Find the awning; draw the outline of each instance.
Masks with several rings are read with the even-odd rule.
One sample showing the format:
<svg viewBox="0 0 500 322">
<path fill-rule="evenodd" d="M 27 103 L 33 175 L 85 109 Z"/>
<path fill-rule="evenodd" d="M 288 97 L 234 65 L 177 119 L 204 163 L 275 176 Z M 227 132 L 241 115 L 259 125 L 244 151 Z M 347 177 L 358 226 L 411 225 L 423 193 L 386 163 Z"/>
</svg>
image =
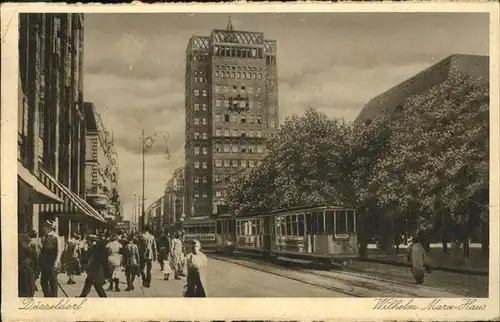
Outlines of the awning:
<svg viewBox="0 0 500 322">
<path fill-rule="evenodd" d="M 18 161 L 18 177 L 34 190 L 38 196 L 33 199 L 34 203 L 39 203 L 52 202 L 63 203 L 63 200 L 54 193 L 47 188 L 41 181 L 26 168 L 24 166 L 21 162 Z"/>
<path fill-rule="evenodd" d="M 82 213 L 101 222 L 106 223 L 106 220 L 91 206 L 83 199 L 42 169 L 40 169 L 41 179 L 45 186 L 46 186 L 63 200 L 63 204 L 49 204 L 51 203 L 40 204 L 40 212 L 43 213 Z"/>
</svg>

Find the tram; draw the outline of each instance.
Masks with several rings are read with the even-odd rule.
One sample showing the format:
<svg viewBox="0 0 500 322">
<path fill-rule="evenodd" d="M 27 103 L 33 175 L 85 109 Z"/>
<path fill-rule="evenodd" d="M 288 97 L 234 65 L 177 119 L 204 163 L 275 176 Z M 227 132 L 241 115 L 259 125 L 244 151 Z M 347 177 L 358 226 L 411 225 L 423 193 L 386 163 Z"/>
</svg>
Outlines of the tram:
<svg viewBox="0 0 500 322">
<path fill-rule="evenodd" d="M 217 250 L 225 252 L 232 252 L 251 253 L 274 258 L 278 257 L 309 260 L 332 264 L 348 265 L 354 258 L 358 257 L 358 242 L 356 230 L 356 213 L 354 209 L 328 204 L 316 204 L 241 216 L 220 216 L 217 220 Z"/>
<path fill-rule="evenodd" d="M 216 222 L 206 215 L 202 217 L 193 217 L 185 221 L 183 225 L 184 232 L 184 241 L 187 242 L 197 239 L 201 242 L 203 249 L 215 249 L 217 245 L 216 226 Z"/>
</svg>

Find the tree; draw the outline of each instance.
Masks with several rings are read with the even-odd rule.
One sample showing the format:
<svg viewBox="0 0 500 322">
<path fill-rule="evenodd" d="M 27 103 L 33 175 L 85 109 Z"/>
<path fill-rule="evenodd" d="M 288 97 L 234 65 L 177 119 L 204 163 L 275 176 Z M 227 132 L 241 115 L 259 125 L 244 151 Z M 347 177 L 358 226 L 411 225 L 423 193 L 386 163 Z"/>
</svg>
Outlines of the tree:
<svg viewBox="0 0 500 322">
<path fill-rule="evenodd" d="M 489 97 L 488 88 L 477 80 L 452 69 L 447 80 L 426 92 L 411 97 L 405 102 L 402 113 L 395 115 L 390 123 L 393 128 L 389 143 L 391 148 L 376 164 L 370 185 L 378 187 L 376 194 L 379 204 L 385 207 L 395 209 L 394 214 L 398 216 L 414 208 L 419 215 L 434 221 L 438 218 L 448 218 L 452 221 L 442 225 L 456 225 L 456 232 L 463 231 L 462 235 L 454 237 L 464 241 L 466 252 L 468 251 L 468 238 L 472 230 L 477 226 L 480 212 L 488 207 L 488 137 Z M 443 212 L 451 214 L 443 217 Z"/>
</svg>

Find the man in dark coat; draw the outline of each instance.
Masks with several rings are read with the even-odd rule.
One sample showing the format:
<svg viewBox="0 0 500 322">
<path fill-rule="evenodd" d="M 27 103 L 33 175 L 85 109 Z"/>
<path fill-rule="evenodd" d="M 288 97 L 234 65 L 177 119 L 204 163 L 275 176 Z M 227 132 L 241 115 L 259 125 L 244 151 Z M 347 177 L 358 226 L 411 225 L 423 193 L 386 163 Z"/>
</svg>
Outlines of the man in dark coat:
<svg viewBox="0 0 500 322">
<path fill-rule="evenodd" d="M 99 297 L 107 297 L 105 292 L 103 286 L 106 283 L 107 257 L 106 249 L 104 243 L 98 241 L 98 237 L 94 235 L 90 235 L 87 237 L 89 246 L 87 262 L 87 265 L 85 269 L 87 276 L 80 297 L 86 297 L 90 292 L 92 286 L 94 287 Z"/>
<path fill-rule="evenodd" d="M 18 297 L 33 297 L 35 292 L 35 276 L 38 269 L 38 258 L 35 249 L 30 245 L 30 241 L 29 237 L 25 234 L 20 234 L 19 238 L 18 249 Z"/>
<path fill-rule="evenodd" d="M 55 231 L 56 225 L 54 221 L 47 221 L 44 225 L 44 230 L 45 236 L 42 243 L 42 247 L 40 257 L 40 267 L 41 277 L 40 277 L 42 289 L 44 297 L 57 297 L 58 291 L 58 283 L 57 276 L 59 272 L 61 264 L 62 247 L 59 236 Z"/>
</svg>

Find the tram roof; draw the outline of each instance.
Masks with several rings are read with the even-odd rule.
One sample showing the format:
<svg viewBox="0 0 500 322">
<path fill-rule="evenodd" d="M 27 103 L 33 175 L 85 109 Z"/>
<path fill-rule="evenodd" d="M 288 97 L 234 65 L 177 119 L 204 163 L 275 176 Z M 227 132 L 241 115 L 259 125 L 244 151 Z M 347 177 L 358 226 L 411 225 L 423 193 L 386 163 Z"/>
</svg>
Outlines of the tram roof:
<svg viewBox="0 0 500 322">
<path fill-rule="evenodd" d="M 296 212 L 312 210 L 351 210 L 354 208 L 346 207 L 341 205 L 330 203 L 315 203 L 311 204 L 295 206 L 268 211 L 257 212 L 253 212 L 245 214 L 240 214 L 234 217 L 250 217 L 283 213 L 288 212 Z"/>
</svg>

